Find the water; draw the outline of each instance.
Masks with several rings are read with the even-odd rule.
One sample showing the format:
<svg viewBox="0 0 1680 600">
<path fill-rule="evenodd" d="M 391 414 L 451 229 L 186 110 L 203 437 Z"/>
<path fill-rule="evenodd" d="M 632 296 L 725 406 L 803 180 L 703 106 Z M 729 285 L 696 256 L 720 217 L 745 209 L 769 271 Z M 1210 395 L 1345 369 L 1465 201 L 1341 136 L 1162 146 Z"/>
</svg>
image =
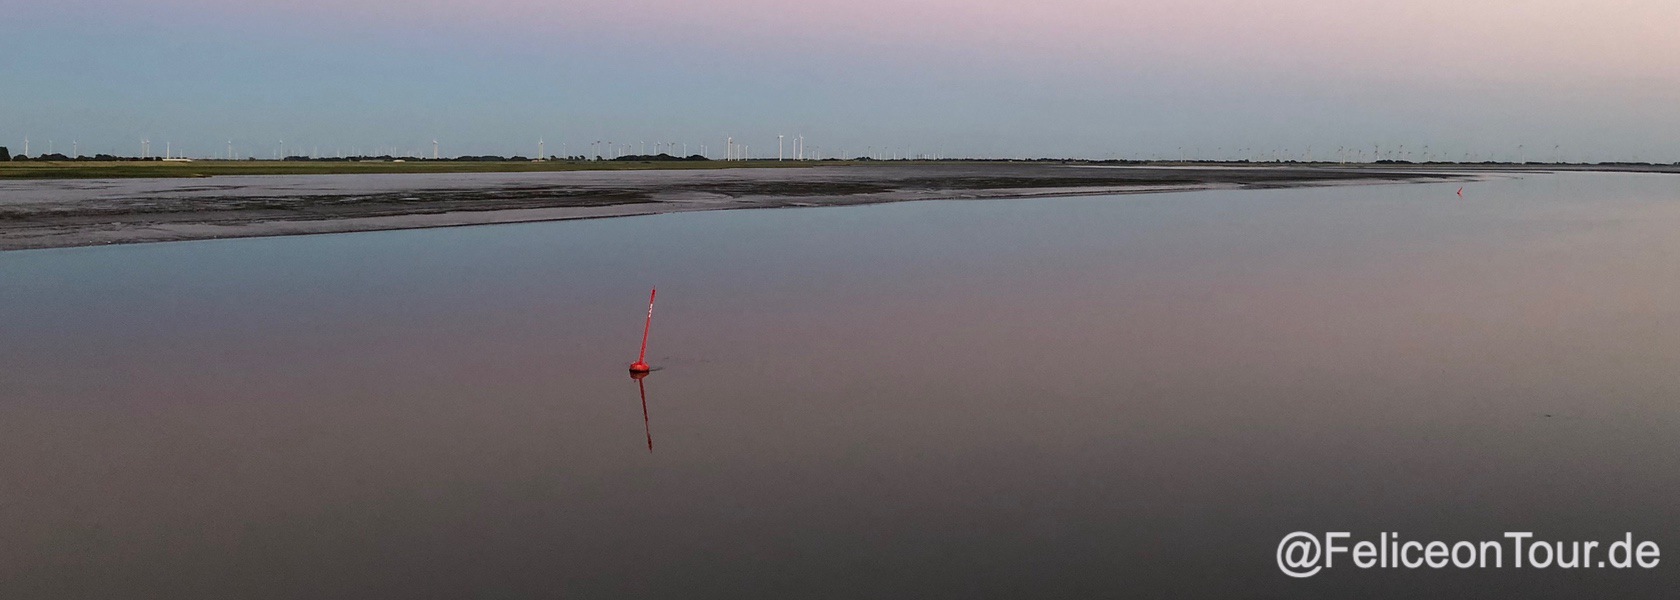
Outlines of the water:
<svg viewBox="0 0 1680 600">
<path fill-rule="evenodd" d="M 1676 584 L 1680 547 L 1669 505 L 1680 492 L 1680 269 L 1680 177 L 1570 174 L 1473 182 L 1459 201 L 1452 183 L 695 213 L 592 221 L 0 253 L 0 597 L 18 598 L 836 597 L 1666 597 Z M 1504 531 L 1531 531 L 1548 540 L 1655 540 L 1665 558 L 1656 570 L 1359 570 L 1343 564 L 1306 580 L 1281 575 L 1273 557 L 1280 538 L 1294 531 L 1400 532 L 1404 540 L 1499 540 Z M 645 409 L 624 368 L 634 358 L 648 286 L 659 285 Z"/>
</svg>

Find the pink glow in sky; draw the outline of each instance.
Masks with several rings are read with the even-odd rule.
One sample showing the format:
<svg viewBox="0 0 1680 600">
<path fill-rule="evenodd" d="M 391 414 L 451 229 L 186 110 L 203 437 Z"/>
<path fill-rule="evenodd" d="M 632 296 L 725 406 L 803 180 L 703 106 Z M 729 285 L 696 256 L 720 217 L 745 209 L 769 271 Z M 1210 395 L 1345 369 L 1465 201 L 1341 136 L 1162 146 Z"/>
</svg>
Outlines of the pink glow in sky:
<svg viewBox="0 0 1680 600">
<path fill-rule="evenodd" d="M 755 126 L 761 136 L 803 127 L 862 147 L 894 134 L 995 151 L 1038 144 L 1025 152 L 1059 153 L 1064 145 L 1096 154 L 1120 139 L 1164 152 L 1187 146 L 1235 147 L 1370 144 L 1373 140 L 1455 147 L 1575 146 L 1585 155 L 1621 152 L 1680 157 L 1671 140 L 1680 121 L 1680 0 L 1186 0 L 1147 2 L 1088 0 L 714 0 L 60 0 L 20 5 L 0 23 L 0 51 L 14 57 L 48 47 L 77 49 L 97 58 L 68 64 L 24 63 L 0 99 L 16 109 L 0 135 L 20 137 L 71 119 L 100 121 L 117 136 L 152 135 L 218 114 L 228 130 L 264 122 L 260 137 L 300 137 L 284 130 L 319 121 L 322 138 L 360 127 L 391 137 L 419 122 L 435 124 L 402 143 L 483 130 L 485 140 L 527 135 L 523 113 L 566 114 L 568 128 L 598 127 L 585 135 L 619 138 L 677 135 L 708 139 Z M 166 118 L 153 111 L 130 117 L 126 110 L 187 94 L 216 102 Z M 136 44 L 160 48 L 176 58 L 160 62 L 128 51 Z M 64 98 L 112 98 L 110 105 L 70 106 Z"/>
<path fill-rule="evenodd" d="M 1198 67 L 1290 69 L 1309 68 L 1351 73 L 1378 71 L 1402 74 L 1560 79 L 1680 79 L 1680 2 L 1665 0 L 1343 0 L 1177 0 L 1173 2 L 941 0 L 865 0 L 788 2 L 784 0 L 617 0 L 606 2 L 535 0 L 247 0 L 237 3 L 203 0 L 153 0 L 227 15 L 282 14 L 297 19 L 299 26 L 344 18 L 361 27 L 407 29 L 419 32 L 468 29 L 484 36 L 598 36 L 629 44 L 679 44 L 811 54 L 880 51 L 967 53 L 1032 61 L 1062 57 L 1096 61 L 1174 60 Z"/>
</svg>

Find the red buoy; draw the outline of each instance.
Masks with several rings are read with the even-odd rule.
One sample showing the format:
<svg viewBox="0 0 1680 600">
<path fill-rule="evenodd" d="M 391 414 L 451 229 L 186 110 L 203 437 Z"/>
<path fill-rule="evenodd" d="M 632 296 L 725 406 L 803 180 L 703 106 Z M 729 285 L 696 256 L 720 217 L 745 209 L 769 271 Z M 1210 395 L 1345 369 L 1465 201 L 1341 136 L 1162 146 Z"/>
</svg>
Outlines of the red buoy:
<svg viewBox="0 0 1680 600">
<path fill-rule="evenodd" d="M 644 334 L 638 360 L 629 367 L 630 373 L 647 373 L 651 371 L 650 367 L 645 363 L 645 356 L 649 331 L 651 327 L 651 320 L 657 291 L 655 287 L 650 294 L 650 302 L 645 324 L 644 325 Z"/>
</svg>

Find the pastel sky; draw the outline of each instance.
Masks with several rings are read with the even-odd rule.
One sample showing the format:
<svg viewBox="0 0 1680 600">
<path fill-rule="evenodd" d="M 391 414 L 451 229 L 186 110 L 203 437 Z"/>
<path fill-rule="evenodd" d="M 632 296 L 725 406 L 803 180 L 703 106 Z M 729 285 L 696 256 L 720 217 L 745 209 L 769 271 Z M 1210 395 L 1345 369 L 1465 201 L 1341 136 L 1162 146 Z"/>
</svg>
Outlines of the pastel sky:
<svg viewBox="0 0 1680 600">
<path fill-rule="evenodd" d="M 976 156 L 1205 157 L 1335 156 L 1337 148 L 1430 151 L 1435 158 L 1680 161 L 1680 2 L 1669 0 L 1205 0 L 1130 2 L 1110 0 L 849 0 L 589 0 L 148 0 L 0 0 L 0 144 L 19 152 L 27 135 L 32 151 L 137 153 L 143 137 L 161 154 L 166 141 L 194 156 L 223 155 L 231 138 L 238 156 L 270 157 L 284 138 L 288 152 L 428 152 L 435 137 L 446 154 L 534 154 L 540 137 L 551 154 L 586 152 L 591 141 L 676 142 L 720 156 L 726 135 L 751 145 L 753 155 L 774 156 L 777 134 L 800 135 L 824 155 L 893 152 Z"/>
</svg>

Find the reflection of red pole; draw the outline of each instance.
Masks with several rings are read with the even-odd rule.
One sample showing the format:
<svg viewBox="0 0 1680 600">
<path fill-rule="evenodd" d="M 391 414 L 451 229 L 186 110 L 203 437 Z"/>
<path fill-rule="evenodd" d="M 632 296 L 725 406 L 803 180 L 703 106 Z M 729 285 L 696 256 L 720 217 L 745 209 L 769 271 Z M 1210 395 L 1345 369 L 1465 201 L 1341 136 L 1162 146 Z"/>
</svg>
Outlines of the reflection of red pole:
<svg viewBox="0 0 1680 600">
<path fill-rule="evenodd" d="M 645 362 L 645 355 L 648 337 L 651 326 L 651 320 L 657 291 L 655 287 L 650 294 L 650 303 L 644 327 L 644 335 L 638 360 L 629 367 L 629 371 L 637 373 L 645 373 L 650 371 L 649 367 Z"/>
<path fill-rule="evenodd" d="M 644 411 L 644 425 L 646 433 L 649 452 L 651 453 L 653 449 L 653 442 L 651 436 L 651 428 L 648 413 L 648 409 L 646 401 L 644 384 L 642 378 L 638 377 L 637 380 L 642 403 L 642 407 Z"/>
</svg>

